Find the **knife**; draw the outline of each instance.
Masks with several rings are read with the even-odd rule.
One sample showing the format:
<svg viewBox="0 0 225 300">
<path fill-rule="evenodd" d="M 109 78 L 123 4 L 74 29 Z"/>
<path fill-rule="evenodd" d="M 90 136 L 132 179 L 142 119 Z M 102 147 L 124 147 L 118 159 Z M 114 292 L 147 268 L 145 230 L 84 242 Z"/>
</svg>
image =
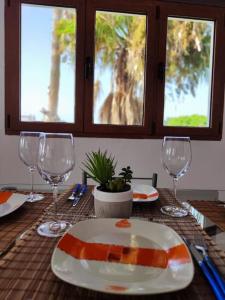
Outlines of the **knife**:
<svg viewBox="0 0 225 300">
<path fill-rule="evenodd" d="M 204 259 L 203 258 L 202 254 L 200 254 L 193 244 L 190 241 L 183 237 L 183 239 L 188 247 L 194 258 L 198 264 L 202 271 L 212 288 L 217 299 L 220 300 L 224 300 L 224 295 L 222 291 L 213 276 L 213 275 L 207 266 L 207 265 Z"/>
<path fill-rule="evenodd" d="M 67 199 L 70 200 L 74 200 L 75 198 L 78 194 L 80 190 L 81 186 L 81 184 L 77 184 L 73 190 L 72 191 L 72 192 L 71 196 Z"/>
<path fill-rule="evenodd" d="M 81 184 L 81 188 L 77 196 L 76 195 L 73 202 L 73 206 L 76 206 L 80 200 L 87 190 L 87 186 L 83 184 L 82 186 Z"/>
</svg>

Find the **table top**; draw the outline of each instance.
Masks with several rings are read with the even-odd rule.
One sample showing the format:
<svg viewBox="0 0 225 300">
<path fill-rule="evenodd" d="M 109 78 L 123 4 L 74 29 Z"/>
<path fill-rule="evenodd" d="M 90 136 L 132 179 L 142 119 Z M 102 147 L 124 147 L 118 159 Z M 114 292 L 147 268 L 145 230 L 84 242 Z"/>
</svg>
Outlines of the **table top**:
<svg viewBox="0 0 225 300">
<path fill-rule="evenodd" d="M 28 191 L 28 193 L 31 189 L 31 185 L 30 184 L 20 183 L 8 183 L 2 184 L 1 182 L 0 187 L 0 191 L 3 190 L 9 190 L 16 191 L 14 190 L 23 191 Z M 44 184 L 34 184 L 34 191 L 37 192 L 51 192 L 51 190 L 52 190 L 50 185 L 46 183 L 42 183 Z M 67 185 L 63 184 L 58 186 L 59 191 L 64 191 L 69 189 L 71 185 Z"/>
<path fill-rule="evenodd" d="M 98 292 L 74 286 L 62 281 L 55 276 L 51 270 L 51 266 L 50 262 L 54 248 L 60 238 L 47 238 L 38 235 L 36 231 L 37 226 L 45 220 L 49 220 L 52 216 L 53 207 L 51 194 L 46 193 L 44 200 L 34 203 L 26 203 L 20 208 L 9 216 L 1 218 L 0 223 L 0 288 L 0 299 L 99 299 L 125 299 L 126 297 L 122 295 L 112 295 Z M 160 200 L 151 203 L 137 204 L 133 205 L 132 217 L 167 225 L 175 230 L 178 234 L 183 235 L 192 241 L 194 234 L 201 234 L 205 240 L 209 250 L 209 255 L 220 270 L 221 274 L 225 275 L 225 253 L 201 227 L 191 215 L 179 219 L 166 216 L 161 214 L 160 207 L 166 204 L 174 204 L 175 200 L 170 190 L 166 189 L 159 189 Z M 211 300 L 215 299 L 214 295 L 211 289 L 198 267 L 195 264 L 195 273 L 193 281 L 187 288 L 176 292 L 150 296 L 129 296 L 129 299 L 150 299 L 159 300 L 182 299 L 189 300 L 198 299 Z M 84 219 L 94 218 L 94 212 L 93 197 L 91 191 L 91 186 L 88 191 L 77 206 L 73 207 L 68 199 L 72 189 L 69 189 L 62 193 L 59 200 L 60 212 L 66 219 L 74 224 Z"/>
</svg>

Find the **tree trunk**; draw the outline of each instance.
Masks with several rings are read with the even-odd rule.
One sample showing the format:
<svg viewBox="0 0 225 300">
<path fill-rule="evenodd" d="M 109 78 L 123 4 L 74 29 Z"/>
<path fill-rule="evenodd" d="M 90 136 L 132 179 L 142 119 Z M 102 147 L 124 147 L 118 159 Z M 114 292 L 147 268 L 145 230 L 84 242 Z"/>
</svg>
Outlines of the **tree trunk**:
<svg viewBox="0 0 225 300">
<path fill-rule="evenodd" d="M 114 80 L 115 84 L 115 89 L 109 95 L 106 99 L 101 109 L 100 114 L 101 123 L 105 124 L 122 125 L 142 125 L 143 110 L 143 106 L 141 102 L 135 97 L 133 92 L 135 84 L 135 80 L 133 79 L 131 74 L 129 74 L 127 70 L 128 58 L 128 52 L 125 46 L 124 48 L 118 51 L 118 57 L 116 62 L 114 66 L 115 78 Z"/>
<path fill-rule="evenodd" d="M 51 62 L 51 66 L 50 81 L 48 97 L 48 111 L 44 114 L 46 114 L 46 121 L 51 122 L 59 121 L 58 112 L 57 114 L 58 106 L 59 85 L 60 81 L 60 57 L 61 59 L 60 44 L 59 37 L 56 33 L 56 27 L 59 20 L 61 19 L 62 15 L 62 9 L 60 8 L 55 8 L 54 11 L 53 32 L 52 30 L 52 43 Z"/>
</svg>

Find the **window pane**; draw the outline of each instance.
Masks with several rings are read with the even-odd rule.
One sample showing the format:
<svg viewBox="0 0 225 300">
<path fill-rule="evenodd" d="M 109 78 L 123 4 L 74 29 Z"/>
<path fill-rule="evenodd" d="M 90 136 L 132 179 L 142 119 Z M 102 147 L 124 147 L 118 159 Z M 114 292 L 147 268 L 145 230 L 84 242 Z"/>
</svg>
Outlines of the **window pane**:
<svg viewBox="0 0 225 300">
<path fill-rule="evenodd" d="M 95 54 L 94 77 L 94 105 L 93 118 L 95 124 L 132 125 L 143 125 L 143 117 L 145 74 L 146 34 L 146 16 L 142 15 L 120 13 L 114 12 L 96 11 L 95 38 Z"/>
<path fill-rule="evenodd" d="M 76 29 L 76 10 L 71 8 L 64 8 L 34 5 L 22 4 L 21 11 L 21 108 L 20 117 L 22 121 L 61 122 L 73 123 L 75 120 L 74 110 L 75 104 L 75 49 L 76 37 L 75 33 Z"/>
<path fill-rule="evenodd" d="M 165 85 L 164 126 L 202 127 L 210 127 L 210 105 L 211 95 L 212 73 L 213 46 L 214 32 L 214 22 L 204 20 L 188 19 L 168 17 L 167 34 L 166 76 Z"/>
</svg>

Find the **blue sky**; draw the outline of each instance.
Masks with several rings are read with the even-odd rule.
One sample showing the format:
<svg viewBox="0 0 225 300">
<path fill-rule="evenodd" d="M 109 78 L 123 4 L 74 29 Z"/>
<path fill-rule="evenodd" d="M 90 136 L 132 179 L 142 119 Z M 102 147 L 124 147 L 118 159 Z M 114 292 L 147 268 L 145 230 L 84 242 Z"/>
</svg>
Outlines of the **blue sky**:
<svg viewBox="0 0 225 300">
<path fill-rule="evenodd" d="M 48 97 L 48 88 L 50 80 L 51 58 L 51 45 L 52 23 L 52 16 L 53 8 L 44 6 L 22 4 L 22 52 L 21 50 L 22 57 L 21 74 L 22 78 L 21 83 L 21 97 L 22 101 L 21 105 L 22 115 L 34 114 L 39 120 L 42 120 L 42 115 L 39 111 L 43 108 L 47 109 Z M 68 122 L 74 122 L 74 81 L 75 83 L 74 66 L 65 63 L 61 63 L 60 87 L 59 96 L 59 111 L 60 117 Z"/>
</svg>

